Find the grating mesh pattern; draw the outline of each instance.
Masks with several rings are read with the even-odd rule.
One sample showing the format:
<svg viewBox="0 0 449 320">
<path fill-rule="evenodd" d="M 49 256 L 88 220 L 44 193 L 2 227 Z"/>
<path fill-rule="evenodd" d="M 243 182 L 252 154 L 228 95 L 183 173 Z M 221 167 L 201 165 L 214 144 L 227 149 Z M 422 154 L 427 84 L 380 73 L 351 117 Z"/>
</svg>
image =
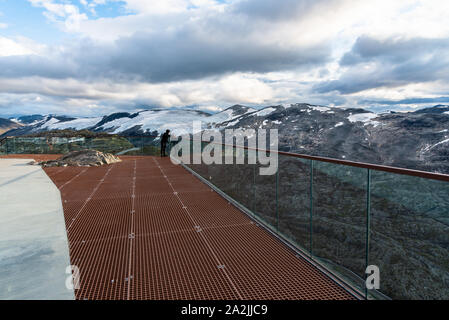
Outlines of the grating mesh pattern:
<svg viewBox="0 0 449 320">
<path fill-rule="evenodd" d="M 181 167 L 173 165 L 168 158 L 140 157 L 122 157 L 123 162 L 101 167 L 77 168 L 45 168 L 47 173 L 61 191 L 70 250 L 71 263 L 79 267 L 81 276 L 80 289 L 76 290 L 76 299 L 294 299 L 353 299 L 351 295 L 309 263 L 301 258 L 219 195 Z M 39 155 L 39 161 L 56 157 Z M 23 158 L 37 158 L 25 154 Z"/>
</svg>

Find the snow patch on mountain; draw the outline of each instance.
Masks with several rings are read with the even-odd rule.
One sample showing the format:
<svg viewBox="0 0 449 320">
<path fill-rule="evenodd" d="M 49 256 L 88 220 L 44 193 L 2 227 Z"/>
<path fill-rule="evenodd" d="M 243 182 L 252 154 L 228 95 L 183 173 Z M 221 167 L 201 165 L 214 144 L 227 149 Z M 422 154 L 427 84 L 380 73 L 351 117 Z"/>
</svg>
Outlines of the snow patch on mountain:
<svg viewBox="0 0 449 320">
<path fill-rule="evenodd" d="M 380 124 L 379 122 L 371 120 L 373 119 L 377 117 L 378 117 L 378 115 L 374 113 L 360 113 L 358 114 L 354 114 L 349 116 L 348 119 L 351 123 L 359 122 L 363 122 L 366 125 L 370 124 L 374 126 L 376 126 Z"/>
<path fill-rule="evenodd" d="M 68 129 L 81 130 L 90 128 L 94 126 L 102 119 L 101 117 L 95 118 L 81 118 L 73 120 L 67 121 L 61 121 L 57 119 L 52 117 L 48 121 L 44 122 L 41 126 L 42 129 L 51 130 L 61 130 Z"/>
<path fill-rule="evenodd" d="M 445 140 L 439 142 L 433 145 L 425 145 L 427 146 L 423 149 L 422 153 L 425 153 L 429 151 L 442 144 L 449 142 L 449 139 L 445 139 Z"/>
<path fill-rule="evenodd" d="M 311 109 L 316 111 L 325 112 L 330 111 L 332 110 L 328 107 L 316 106 L 310 106 Z"/>
<path fill-rule="evenodd" d="M 236 125 L 239 121 L 240 120 L 234 120 L 236 121 L 232 121 L 228 123 L 227 124 L 225 127 L 228 127 Z"/>
<path fill-rule="evenodd" d="M 207 122 L 210 123 L 220 123 L 224 122 L 231 121 L 242 116 L 256 111 L 256 109 L 250 108 L 249 108 L 244 112 L 242 113 L 236 112 L 232 107 L 207 117 Z"/>
<path fill-rule="evenodd" d="M 140 112 L 136 117 L 130 118 L 126 117 L 113 120 L 99 127 L 101 129 L 116 134 L 129 130 L 138 126 L 143 132 L 150 131 L 165 132 L 166 129 L 170 129 L 173 135 L 177 136 L 194 132 L 193 131 L 193 122 L 197 121 L 208 122 L 208 116 L 205 114 L 190 110 L 151 110 Z"/>
<path fill-rule="evenodd" d="M 276 111 L 276 109 L 272 107 L 267 107 L 269 108 L 266 108 L 254 113 L 254 115 L 261 117 L 266 116 L 270 114 L 275 111 Z"/>
</svg>

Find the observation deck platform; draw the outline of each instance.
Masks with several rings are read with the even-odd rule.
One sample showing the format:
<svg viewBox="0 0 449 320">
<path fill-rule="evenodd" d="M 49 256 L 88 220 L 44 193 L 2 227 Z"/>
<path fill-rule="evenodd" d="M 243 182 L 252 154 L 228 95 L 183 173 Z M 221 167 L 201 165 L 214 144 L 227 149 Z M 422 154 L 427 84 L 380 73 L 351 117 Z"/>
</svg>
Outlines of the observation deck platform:
<svg viewBox="0 0 449 320">
<path fill-rule="evenodd" d="M 71 264 L 80 269 L 80 288 L 74 291 L 77 299 L 119 299 L 123 300 L 146 299 L 194 299 L 246 300 L 356 299 L 347 289 L 289 247 L 181 166 L 173 165 L 170 159 L 148 156 L 121 156 L 122 162 L 102 167 L 62 167 L 46 168 L 45 171 L 60 191 L 69 246 Z M 55 159 L 55 155 L 37 155 L 38 160 Z M 36 158 L 36 155 L 20 155 L 21 158 Z"/>
</svg>

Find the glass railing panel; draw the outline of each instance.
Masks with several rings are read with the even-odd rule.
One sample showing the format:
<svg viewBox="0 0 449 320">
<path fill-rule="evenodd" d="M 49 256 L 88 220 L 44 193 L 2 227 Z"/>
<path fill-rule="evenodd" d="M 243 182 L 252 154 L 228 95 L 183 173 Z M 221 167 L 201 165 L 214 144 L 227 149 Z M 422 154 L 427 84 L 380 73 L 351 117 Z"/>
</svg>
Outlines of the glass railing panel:
<svg viewBox="0 0 449 320">
<path fill-rule="evenodd" d="M 202 150 L 204 149 L 205 145 L 205 143 L 200 143 L 200 145 L 199 150 L 193 148 L 193 141 L 190 141 L 190 155 L 189 162 L 188 166 L 202 177 L 208 181 L 212 179 L 212 178 L 209 173 L 209 169 L 207 165 L 201 161 L 200 163 L 194 163 L 194 158 L 197 157 L 201 157 Z"/>
<path fill-rule="evenodd" d="M 369 264 L 379 266 L 380 276 L 380 291 L 393 299 L 449 299 L 449 183 L 445 182 L 416 177 L 377 171 L 372 171 L 371 188 L 371 202 L 370 247 Z"/>
<path fill-rule="evenodd" d="M 260 169 L 263 167 L 268 167 L 265 165 L 261 165 L 259 162 L 256 166 L 254 183 L 255 193 L 255 205 L 254 212 L 256 216 L 264 221 L 269 225 L 276 231 L 278 232 L 279 226 L 278 221 L 279 223 L 278 215 L 279 217 L 278 206 L 278 202 L 279 190 L 277 189 L 278 185 L 277 181 L 278 177 L 278 173 L 271 175 L 262 175 Z"/>
<path fill-rule="evenodd" d="M 223 192 L 248 209 L 252 210 L 254 206 L 254 179 L 255 165 L 249 165 L 245 155 L 244 160 L 245 164 L 236 164 L 235 151 L 228 158 L 228 162 L 233 162 L 226 164 L 225 148 L 223 146 L 215 145 L 216 149 L 221 147 L 221 163 L 206 164 L 202 159 L 201 164 L 193 164 L 193 148 L 192 153 L 191 164 L 187 166 Z M 209 144 L 203 142 L 202 144 L 201 152 L 203 152 L 205 147 Z M 211 156 L 214 156 L 213 151 L 206 149 L 205 153 L 210 151 Z"/>
<path fill-rule="evenodd" d="M 12 154 L 64 154 L 73 151 L 77 151 L 85 149 L 97 150 L 103 152 L 121 155 L 160 155 L 160 147 L 157 141 L 152 137 L 133 137 L 111 136 L 101 136 L 99 137 L 18 137 L 10 138 L 0 147 L 2 148 L 0 152 Z"/>
<path fill-rule="evenodd" d="M 72 137 L 68 138 L 60 137 L 54 137 L 48 140 L 48 147 L 46 149 L 48 149 L 50 153 L 63 154 L 74 151 L 82 150 L 86 148 L 86 143 L 88 139 L 81 137 Z M 44 151 L 43 153 L 46 153 L 44 149 Z"/>
<path fill-rule="evenodd" d="M 279 232 L 308 253 L 310 249 L 310 164 L 310 160 L 280 155 L 279 158 L 278 175 L 278 200 L 279 222 Z"/>
<path fill-rule="evenodd" d="M 127 138 L 119 136 L 113 136 L 111 137 L 101 137 L 89 138 L 86 145 L 88 149 L 92 149 L 97 150 L 103 152 L 115 154 L 131 149 L 135 147 Z"/>
<path fill-rule="evenodd" d="M 8 153 L 13 154 L 34 154 L 49 153 L 50 149 L 49 144 L 50 144 L 46 138 L 36 138 L 12 138 L 8 139 L 6 146 Z"/>
<path fill-rule="evenodd" d="M 4 140 L 0 139 L 0 155 L 3 155 L 7 154 L 7 150 L 6 143 L 7 145 L 7 141 L 5 138 Z"/>
<path fill-rule="evenodd" d="M 365 290 L 364 277 L 365 279 L 366 259 L 367 186 L 367 169 L 323 162 L 313 160 L 313 189 L 312 250 L 314 258 L 320 260 L 331 270 L 341 275 L 361 291 Z"/>
<path fill-rule="evenodd" d="M 227 182 L 224 187 L 226 193 L 249 210 L 253 211 L 255 207 L 255 203 L 254 201 L 256 194 L 256 190 L 254 189 L 256 166 L 248 164 L 248 153 L 243 148 L 234 148 L 233 150 L 232 157 L 228 157 L 231 164 L 226 164 L 225 160 L 226 156 L 224 158 L 222 167 L 225 167 L 225 172 L 228 177 L 226 178 Z M 240 153 L 244 163 L 237 163 L 237 154 Z M 217 171 L 217 166 L 211 166 L 208 172 Z M 223 154 L 225 155 L 225 151 L 223 148 Z"/>
<path fill-rule="evenodd" d="M 155 137 L 149 137 L 145 136 L 139 137 L 121 137 L 127 140 L 130 144 L 125 145 L 123 150 L 122 150 L 115 154 L 133 156 L 137 155 L 145 155 L 160 156 L 160 145 L 159 140 L 155 140 Z M 168 149 L 167 152 L 168 155 Z"/>
</svg>

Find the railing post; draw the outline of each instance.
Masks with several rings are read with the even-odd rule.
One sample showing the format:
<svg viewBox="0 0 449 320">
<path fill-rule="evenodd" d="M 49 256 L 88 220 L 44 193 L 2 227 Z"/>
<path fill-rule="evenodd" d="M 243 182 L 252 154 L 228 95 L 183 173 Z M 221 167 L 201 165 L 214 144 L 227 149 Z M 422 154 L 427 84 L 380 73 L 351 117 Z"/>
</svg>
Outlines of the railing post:
<svg viewBox="0 0 449 320">
<path fill-rule="evenodd" d="M 310 257 L 313 258 L 313 189 L 314 169 L 314 160 L 310 160 L 310 191 L 309 189 L 310 195 L 310 214 L 309 212 L 310 226 L 309 234 L 310 240 L 310 247 L 309 249 L 310 253 Z"/>
<path fill-rule="evenodd" d="M 256 214 L 256 173 L 257 165 L 256 163 L 253 167 L 253 212 L 255 216 Z"/>
<path fill-rule="evenodd" d="M 170 158 L 172 146 L 173 145 L 171 140 L 169 137 L 168 146 L 168 154 Z"/>
<path fill-rule="evenodd" d="M 371 200 L 370 196 L 371 192 L 371 170 L 367 168 L 367 183 L 366 204 L 366 241 L 365 254 L 366 254 L 365 259 L 365 270 L 369 265 L 369 261 L 370 239 L 370 222 Z M 365 299 L 368 299 L 368 290 L 365 283 Z"/>
<path fill-rule="evenodd" d="M 278 199 L 279 195 L 279 167 L 276 171 L 276 230 L 279 234 L 279 203 Z"/>
</svg>

